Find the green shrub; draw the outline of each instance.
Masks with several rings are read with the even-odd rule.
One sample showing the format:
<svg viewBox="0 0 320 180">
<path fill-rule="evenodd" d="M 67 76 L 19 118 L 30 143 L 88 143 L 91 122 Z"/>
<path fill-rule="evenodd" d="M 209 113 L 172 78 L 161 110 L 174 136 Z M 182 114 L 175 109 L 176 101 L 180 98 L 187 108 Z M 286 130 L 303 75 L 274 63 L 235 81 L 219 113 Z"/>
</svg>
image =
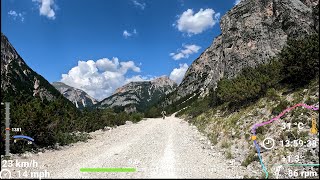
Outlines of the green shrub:
<svg viewBox="0 0 320 180">
<path fill-rule="evenodd" d="M 228 148 L 232 145 L 227 142 L 228 141 L 223 141 L 221 144 L 221 148 Z"/>
<path fill-rule="evenodd" d="M 210 142 L 214 145 L 216 145 L 218 142 L 218 138 L 217 134 L 213 132 L 214 133 L 210 133 L 208 139 L 209 137 Z"/>
<path fill-rule="evenodd" d="M 276 59 L 271 59 L 269 63 L 259 65 L 255 68 L 251 67 L 244 68 L 239 75 L 232 79 L 223 78 L 218 83 L 215 96 L 212 101 L 218 102 L 218 105 L 225 103 L 229 103 L 229 109 L 234 110 L 244 107 L 253 102 L 266 95 L 273 100 L 280 100 L 275 89 L 283 85 L 281 84 L 297 87 L 301 87 L 308 83 L 319 75 L 319 44 L 318 35 L 312 35 L 301 40 L 289 40 L 287 45 Z"/>
<path fill-rule="evenodd" d="M 277 115 L 279 114 L 287 108 L 290 104 L 288 101 L 284 100 L 282 100 L 277 106 L 272 109 L 272 113 L 273 115 Z"/>
<path fill-rule="evenodd" d="M 86 133 L 68 133 L 60 132 L 56 134 L 57 140 L 58 143 L 59 141 L 59 145 L 66 145 L 80 141 L 85 141 L 89 139 L 89 135 Z"/>
<path fill-rule="evenodd" d="M 284 76 L 284 82 L 291 85 L 296 87 L 303 86 L 310 82 L 313 79 L 319 75 L 319 35 L 315 34 L 303 39 L 295 40 L 291 40 L 293 39 L 288 40 L 287 45 L 280 54 L 280 59 L 284 66 L 280 73 Z"/>
<path fill-rule="evenodd" d="M 266 132 L 268 128 L 265 126 L 261 126 L 256 129 L 256 134 L 265 134 L 265 132 Z"/>
<path fill-rule="evenodd" d="M 145 116 L 145 117 L 150 118 L 154 118 L 161 117 L 161 111 L 162 113 L 161 109 L 157 108 L 156 106 L 152 106 L 151 108 L 146 111 Z"/>
<path fill-rule="evenodd" d="M 280 96 L 278 95 L 276 90 L 273 88 L 271 88 L 267 90 L 267 92 L 266 96 L 272 100 L 275 101 L 279 101 L 280 100 Z"/>
<path fill-rule="evenodd" d="M 244 68 L 240 74 L 236 78 L 232 79 L 228 79 L 224 78 L 218 82 L 217 93 L 217 98 L 220 104 L 222 103 L 229 102 L 230 107 L 238 109 L 257 100 L 262 97 L 267 93 L 268 88 L 275 87 L 277 83 L 281 80 L 280 77 L 280 70 L 282 66 L 281 63 L 275 60 L 271 60 L 269 63 L 260 65 L 256 68 L 250 67 Z"/>
<path fill-rule="evenodd" d="M 255 152 L 250 152 L 252 153 L 249 153 L 245 160 L 241 163 L 241 165 L 246 167 L 254 161 L 259 161 L 259 159 Z"/>
<path fill-rule="evenodd" d="M 239 120 L 241 116 L 241 114 L 239 113 L 235 114 L 237 115 L 232 115 L 228 120 L 227 118 L 228 122 L 227 123 L 232 127 L 236 127 L 237 123 Z"/>
<path fill-rule="evenodd" d="M 296 134 L 290 131 L 285 131 L 280 134 L 280 138 L 283 140 L 291 140 L 291 141 L 296 139 L 297 138 Z"/>
<path fill-rule="evenodd" d="M 245 139 L 248 140 L 250 139 L 251 135 L 247 133 L 245 135 Z"/>
<path fill-rule="evenodd" d="M 209 110 L 210 108 L 210 104 L 209 104 L 211 100 L 210 101 L 209 97 L 204 97 L 206 98 L 200 98 L 196 100 L 191 103 L 190 107 L 189 107 L 184 110 L 183 109 L 183 113 L 189 115 L 192 118 L 196 117 Z M 179 113 L 180 116 L 182 113 Z"/>
<path fill-rule="evenodd" d="M 232 154 L 230 148 L 227 152 L 226 150 L 226 157 L 227 159 L 231 159 L 234 158 Z"/>
<path fill-rule="evenodd" d="M 307 103 L 305 104 L 312 105 L 316 103 L 320 101 L 314 98 L 308 97 L 308 99 L 304 102 Z"/>
<path fill-rule="evenodd" d="M 144 116 L 143 115 L 142 113 L 137 113 L 139 112 L 131 114 L 131 116 L 130 120 L 134 123 L 136 123 L 142 120 Z"/>
</svg>

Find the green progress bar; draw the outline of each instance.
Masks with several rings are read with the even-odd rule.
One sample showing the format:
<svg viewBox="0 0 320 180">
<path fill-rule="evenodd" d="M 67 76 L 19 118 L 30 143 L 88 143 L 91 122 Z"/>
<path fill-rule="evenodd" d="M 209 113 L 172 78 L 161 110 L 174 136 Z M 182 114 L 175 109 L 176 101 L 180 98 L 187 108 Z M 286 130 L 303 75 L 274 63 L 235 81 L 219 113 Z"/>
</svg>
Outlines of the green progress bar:
<svg viewBox="0 0 320 180">
<path fill-rule="evenodd" d="M 279 165 L 286 166 L 319 166 L 319 164 L 274 164 L 277 166 L 281 166 Z"/>
<path fill-rule="evenodd" d="M 83 172 L 136 172 L 136 169 L 134 168 L 80 168 L 80 171 Z"/>
</svg>

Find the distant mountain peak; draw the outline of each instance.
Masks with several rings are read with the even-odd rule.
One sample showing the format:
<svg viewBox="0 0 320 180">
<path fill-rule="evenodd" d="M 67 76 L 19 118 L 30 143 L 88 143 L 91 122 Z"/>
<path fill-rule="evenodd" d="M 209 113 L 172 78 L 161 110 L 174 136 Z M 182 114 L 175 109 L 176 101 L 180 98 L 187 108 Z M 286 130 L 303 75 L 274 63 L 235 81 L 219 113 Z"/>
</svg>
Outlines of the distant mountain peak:
<svg viewBox="0 0 320 180">
<path fill-rule="evenodd" d="M 89 107 L 94 105 L 98 103 L 98 101 L 92 97 L 82 90 L 69 86 L 62 82 L 53 82 L 52 85 L 65 97 L 70 101 L 75 104 L 76 107 L 78 108 Z"/>
<path fill-rule="evenodd" d="M 169 86 L 173 87 L 178 85 L 177 84 L 167 76 L 163 76 L 159 77 L 149 81 L 148 80 L 142 81 L 137 81 L 131 82 L 121 87 L 117 88 L 113 94 L 121 93 L 125 92 L 132 87 L 137 85 L 138 84 L 146 84 L 151 83 L 153 86 L 158 87 Z"/>
<path fill-rule="evenodd" d="M 166 76 L 161 77 L 157 78 L 150 81 L 131 82 L 119 88 L 115 91 L 113 95 L 101 101 L 97 106 L 104 107 L 121 107 L 125 110 L 136 111 L 142 111 L 152 105 L 167 94 L 175 90 L 177 86 L 177 84 Z"/>
<path fill-rule="evenodd" d="M 159 77 L 155 79 L 151 80 L 151 83 L 159 84 L 164 85 L 170 85 L 172 86 L 177 84 L 167 76 L 162 76 L 160 77 Z"/>
</svg>

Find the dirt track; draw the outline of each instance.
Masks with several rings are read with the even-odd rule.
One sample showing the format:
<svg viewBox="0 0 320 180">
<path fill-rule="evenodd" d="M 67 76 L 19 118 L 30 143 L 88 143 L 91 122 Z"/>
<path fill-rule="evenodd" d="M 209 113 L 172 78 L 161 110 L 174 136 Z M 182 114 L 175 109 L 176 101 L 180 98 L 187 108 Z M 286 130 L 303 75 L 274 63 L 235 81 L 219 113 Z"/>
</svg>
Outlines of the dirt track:
<svg viewBox="0 0 320 180">
<path fill-rule="evenodd" d="M 242 177 L 246 173 L 243 167 L 239 166 L 234 166 L 226 159 L 222 153 L 214 149 L 211 149 L 207 139 L 199 133 L 195 127 L 182 120 L 172 116 L 165 119 L 156 118 L 143 120 L 136 124 L 123 125 L 111 130 L 105 132 L 100 130 L 90 134 L 93 138 L 85 142 L 81 142 L 65 147 L 60 150 L 52 150 L 37 154 L 28 153 L 28 157 L 13 157 L 14 160 L 29 162 L 34 159 L 38 163 L 36 168 L 9 168 L 13 177 L 17 178 L 18 171 L 22 172 L 27 171 L 28 178 L 32 172 L 46 171 L 50 173 L 50 178 L 236 178 Z M 129 167 L 136 168 L 136 172 L 122 173 L 106 173 L 98 172 L 92 173 L 80 172 L 80 168 L 85 168 L 88 167 Z"/>
</svg>

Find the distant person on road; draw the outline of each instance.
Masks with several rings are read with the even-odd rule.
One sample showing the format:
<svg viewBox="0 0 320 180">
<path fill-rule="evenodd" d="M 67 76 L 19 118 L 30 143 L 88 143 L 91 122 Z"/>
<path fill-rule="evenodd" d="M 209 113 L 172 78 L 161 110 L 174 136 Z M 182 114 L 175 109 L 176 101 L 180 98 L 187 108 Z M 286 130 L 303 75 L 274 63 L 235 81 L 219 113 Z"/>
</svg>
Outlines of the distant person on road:
<svg viewBox="0 0 320 180">
<path fill-rule="evenodd" d="M 162 111 L 162 114 L 161 112 L 163 119 L 165 119 L 166 111 Z"/>
</svg>

